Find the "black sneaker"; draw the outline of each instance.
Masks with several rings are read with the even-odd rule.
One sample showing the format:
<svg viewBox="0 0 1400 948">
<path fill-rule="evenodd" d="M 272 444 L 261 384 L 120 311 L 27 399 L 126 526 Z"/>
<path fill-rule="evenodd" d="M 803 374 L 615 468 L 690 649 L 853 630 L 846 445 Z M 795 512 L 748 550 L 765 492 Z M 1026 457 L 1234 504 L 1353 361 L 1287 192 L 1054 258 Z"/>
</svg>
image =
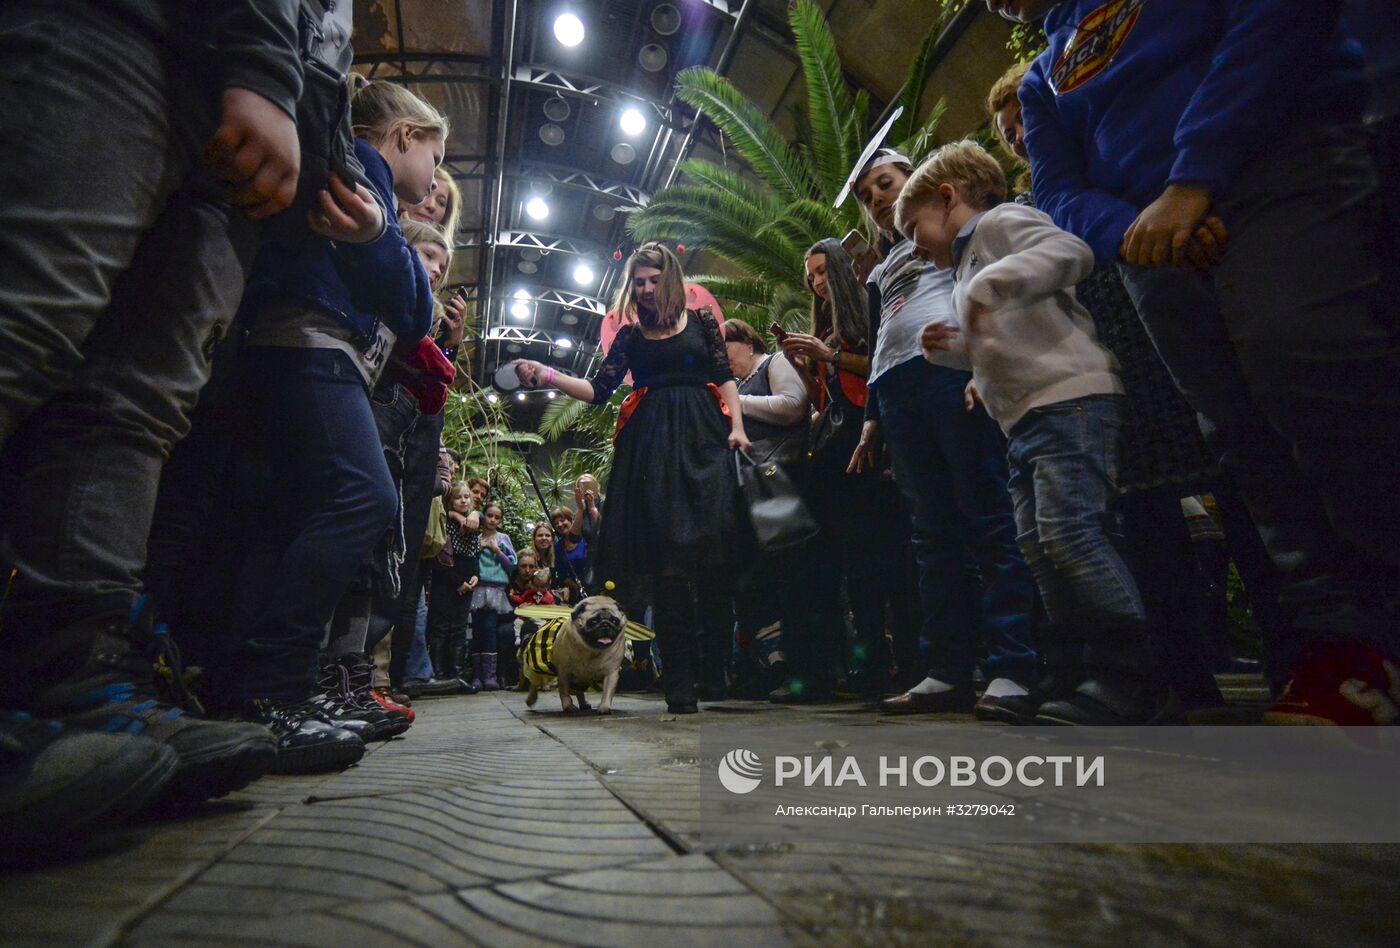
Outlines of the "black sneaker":
<svg viewBox="0 0 1400 948">
<path fill-rule="evenodd" d="M 155 625 L 143 596 L 129 616 L 96 616 L 57 632 L 46 645 L 57 649 L 91 642 L 85 664 L 51 685 L 42 686 L 31 702 L 32 710 L 61 720 L 68 729 L 144 737 L 172 748 L 180 761 L 159 800 L 188 805 L 240 789 L 270 770 L 277 754 L 273 736 L 255 724 L 205 720 L 198 705 L 184 689 L 183 666 L 164 625 Z M 170 684 L 183 707 L 167 702 L 158 694 L 157 661 L 170 670 Z"/>
<path fill-rule="evenodd" d="M 49 845 L 79 837 L 90 831 L 114 825 L 155 797 L 176 771 L 180 758 L 170 747 L 142 737 L 71 730 L 56 721 L 37 719 L 23 712 L 0 712 L 0 837 L 7 841 L 0 858 L 28 856 L 31 844 Z"/>
<path fill-rule="evenodd" d="M 1038 709 L 1035 718 L 1037 724 L 1080 726 L 1142 726 L 1184 724 L 1185 718 L 1177 698 L 1170 688 L 1139 680 L 1104 676 L 1098 676 L 1083 682 L 1066 699 L 1047 701 Z"/>
<path fill-rule="evenodd" d="M 367 742 L 386 740 L 407 730 L 410 724 L 406 716 L 397 712 L 387 712 L 368 692 L 369 671 L 366 665 L 364 677 L 364 696 L 358 694 L 347 664 L 337 661 L 323 665 L 318 685 L 322 692 L 311 700 L 311 704 L 335 725 L 352 731 Z"/>
<path fill-rule="evenodd" d="M 366 751 L 365 742 L 354 733 L 331 722 L 308 702 L 283 703 L 260 700 L 252 702 L 245 714 L 246 718 L 268 729 L 276 738 L 276 758 L 273 771 L 280 774 L 306 774 L 339 771 L 359 761 Z"/>
</svg>

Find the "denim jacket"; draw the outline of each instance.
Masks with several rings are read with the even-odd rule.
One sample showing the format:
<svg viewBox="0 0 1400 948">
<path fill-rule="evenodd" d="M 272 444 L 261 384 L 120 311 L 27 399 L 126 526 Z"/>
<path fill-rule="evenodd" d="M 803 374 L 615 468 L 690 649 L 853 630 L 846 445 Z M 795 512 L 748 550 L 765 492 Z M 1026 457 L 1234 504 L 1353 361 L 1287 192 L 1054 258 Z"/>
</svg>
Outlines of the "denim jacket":
<svg viewBox="0 0 1400 948">
<path fill-rule="evenodd" d="M 392 171 L 381 155 L 364 139 L 355 139 L 355 151 L 385 211 L 386 226 L 380 237 L 366 244 L 329 243 L 295 255 L 278 246 L 266 245 L 255 263 L 240 312 L 240 319 L 250 326 L 259 313 L 270 306 L 291 303 L 309 304 L 337 318 L 352 332 L 356 345 L 366 349 L 375 339 L 381 321 L 394 332 L 402 345 L 413 346 L 429 332 L 433 313 L 433 298 L 429 280 L 414 250 L 407 243 L 396 218 Z"/>
</svg>

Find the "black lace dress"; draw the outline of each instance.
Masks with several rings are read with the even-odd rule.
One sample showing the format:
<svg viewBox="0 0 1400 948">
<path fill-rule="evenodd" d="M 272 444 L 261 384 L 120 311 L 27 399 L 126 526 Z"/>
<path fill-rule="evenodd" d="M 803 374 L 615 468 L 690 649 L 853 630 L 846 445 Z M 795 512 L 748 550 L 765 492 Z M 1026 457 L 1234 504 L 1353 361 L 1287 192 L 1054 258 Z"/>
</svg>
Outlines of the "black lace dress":
<svg viewBox="0 0 1400 948">
<path fill-rule="evenodd" d="M 606 401 L 630 370 L 637 402 L 617 436 L 606 511 L 600 528 L 594 582 L 599 586 L 610 579 L 628 593 L 642 593 L 657 576 L 691 578 L 736 566 L 747 539 L 742 533 L 735 470 L 727 442 L 731 425 L 712 386 L 732 381 L 722 334 L 710 311 L 689 312 L 683 330 L 662 340 L 647 340 L 634 323 L 621 327 L 598 374 L 592 379 L 595 405 Z"/>
</svg>

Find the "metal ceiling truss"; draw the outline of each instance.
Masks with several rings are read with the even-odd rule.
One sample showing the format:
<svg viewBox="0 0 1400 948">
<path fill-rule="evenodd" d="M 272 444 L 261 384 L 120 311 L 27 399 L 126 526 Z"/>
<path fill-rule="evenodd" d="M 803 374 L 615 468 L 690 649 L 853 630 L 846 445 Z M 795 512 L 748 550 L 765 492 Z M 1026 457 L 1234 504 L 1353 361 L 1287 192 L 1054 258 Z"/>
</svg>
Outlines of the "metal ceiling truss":
<svg viewBox="0 0 1400 948">
<path fill-rule="evenodd" d="M 610 253 L 603 245 L 571 237 L 543 234 L 532 232 L 507 230 L 500 232 L 489 245 L 496 247 L 537 249 L 545 253 L 558 252 L 586 258 L 601 260 L 610 259 Z M 459 249 L 477 246 L 481 243 L 479 237 L 473 237 L 458 245 Z"/>
<path fill-rule="evenodd" d="M 511 177 L 521 180 L 559 186 L 587 193 L 596 197 L 616 199 L 638 207 L 644 206 L 650 201 L 650 194 L 636 186 L 612 180 L 578 169 L 561 166 L 531 163 L 519 166 Z"/>
<path fill-rule="evenodd" d="M 513 294 L 497 293 L 495 299 L 561 306 L 570 310 L 581 310 L 599 317 L 605 316 L 608 308 L 604 301 L 590 296 L 571 293 L 556 289 L 543 289 L 537 291 L 528 298 L 517 298 Z"/>
<path fill-rule="evenodd" d="M 558 334 L 552 334 L 543 330 L 502 325 L 490 329 L 485 337 L 485 342 L 494 342 L 498 345 L 513 343 L 524 345 L 539 344 L 571 354 L 569 361 L 573 361 L 573 354 L 590 354 L 598 348 L 594 343 L 575 342 L 570 346 L 557 345 Z"/>
<path fill-rule="evenodd" d="M 610 103 L 621 107 L 632 106 L 645 106 L 651 110 L 653 118 L 661 125 L 683 129 L 688 124 L 668 105 L 636 94 L 622 87 L 604 80 L 575 74 L 571 76 L 547 66 L 532 64 L 518 64 L 513 74 L 513 83 L 601 103 Z"/>
</svg>

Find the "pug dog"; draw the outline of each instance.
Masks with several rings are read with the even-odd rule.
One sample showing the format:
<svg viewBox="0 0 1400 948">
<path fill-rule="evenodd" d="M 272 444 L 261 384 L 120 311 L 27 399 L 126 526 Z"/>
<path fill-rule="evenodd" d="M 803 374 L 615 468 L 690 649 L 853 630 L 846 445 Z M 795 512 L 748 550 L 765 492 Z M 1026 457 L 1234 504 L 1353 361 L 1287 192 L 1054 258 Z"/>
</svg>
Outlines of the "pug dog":
<svg viewBox="0 0 1400 948">
<path fill-rule="evenodd" d="M 610 714 L 625 649 L 624 629 L 627 619 L 618 603 L 608 596 L 595 595 L 582 600 L 559 630 L 553 643 L 551 661 L 555 669 L 563 713 L 567 714 L 590 708 L 584 696 L 585 689 L 601 680 L 603 687 L 603 696 L 598 708 L 598 714 Z M 533 705 L 538 692 L 538 684 L 532 677 L 527 705 Z M 578 696 L 579 708 L 573 702 L 573 694 Z"/>
</svg>

